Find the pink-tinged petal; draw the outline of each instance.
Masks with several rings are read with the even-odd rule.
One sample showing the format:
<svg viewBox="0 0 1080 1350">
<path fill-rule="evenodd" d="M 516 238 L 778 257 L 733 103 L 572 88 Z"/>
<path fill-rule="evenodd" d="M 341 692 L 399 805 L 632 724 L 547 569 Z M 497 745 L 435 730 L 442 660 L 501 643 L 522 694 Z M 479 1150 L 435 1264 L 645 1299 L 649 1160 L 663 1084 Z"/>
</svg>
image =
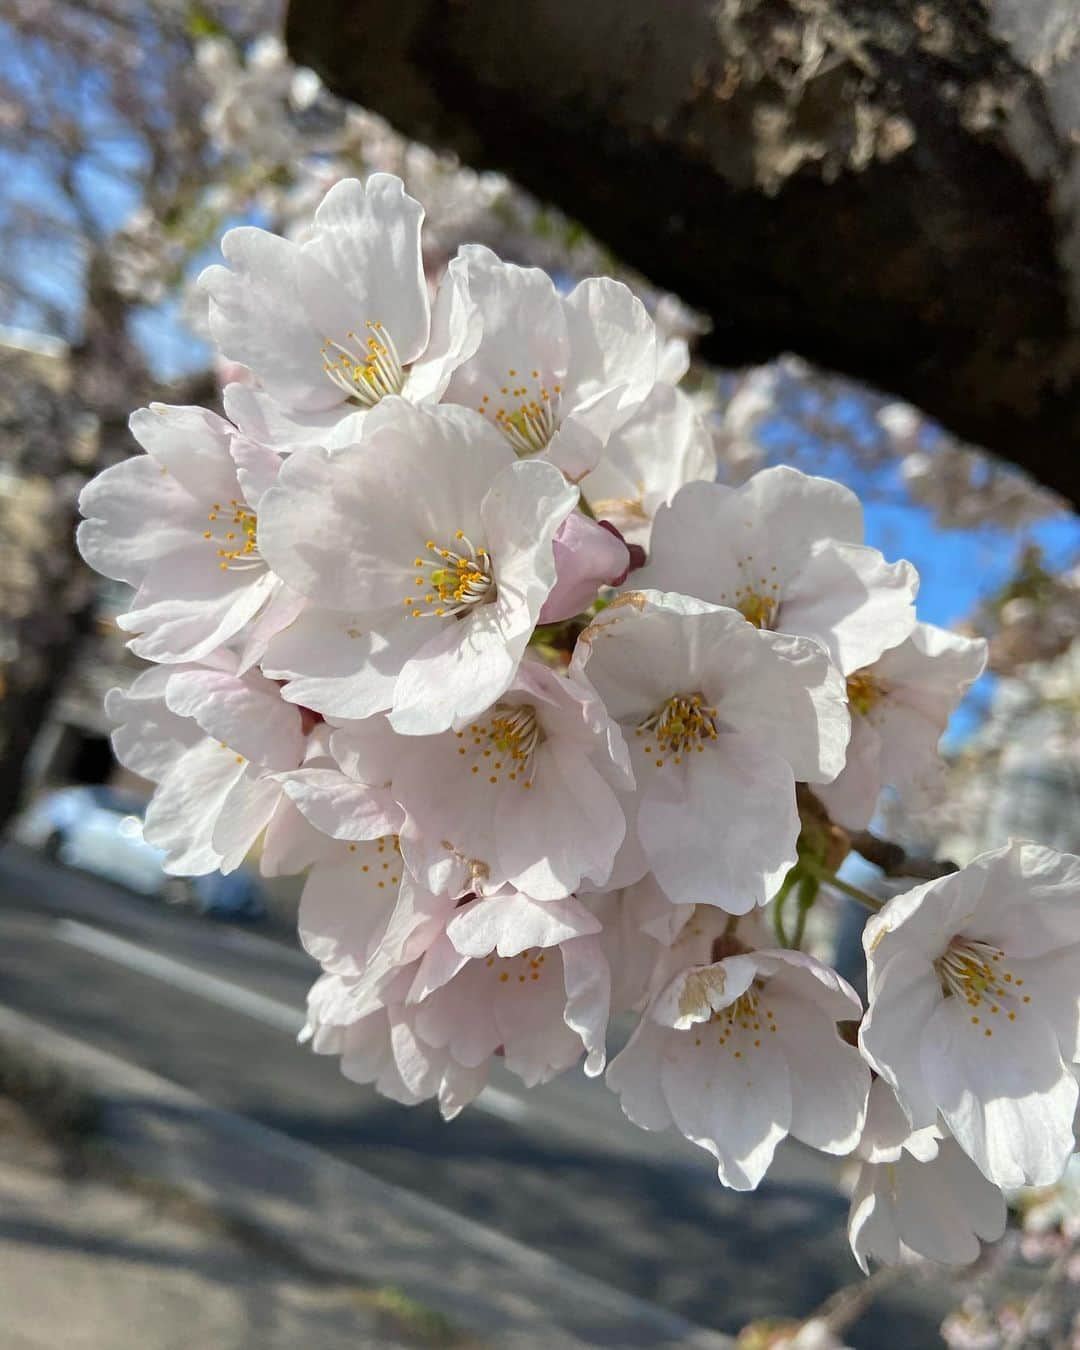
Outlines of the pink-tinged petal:
<svg viewBox="0 0 1080 1350">
<path fill-rule="evenodd" d="M 843 540 L 857 545 L 863 538 L 861 508 L 855 493 L 830 480 L 809 476 L 785 465 L 759 471 L 738 490 L 714 483 L 692 482 L 683 487 L 668 505 L 656 511 L 647 566 L 634 579 L 642 587 L 686 593 L 715 604 L 737 605 L 747 588 L 764 599 L 778 594 L 783 605 L 789 583 L 796 582 L 814 546 L 821 540 Z M 774 626 L 785 632 L 802 632 L 783 621 Z"/>
<path fill-rule="evenodd" d="M 779 1039 L 787 1058 L 792 1100 L 790 1133 L 808 1146 L 836 1156 L 852 1152 L 863 1130 L 871 1073 L 856 1049 L 839 1039 L 834 1021 L 805 1000 L 778 992 L 776 982 L 770 981 L 766 998 L 770 1009 L 774 1013 Z"/>
<path fill-rule="evenodd" d="M 785 995 L 814 1003 L 831 1021 L 858 1020 L 863 1012 L 861 1000 L 855 990 L 836 970 L 806 953 L 789 949 L 759 949 L 752 954 L 760 972 L 770 977 L 771 988 L 784 991 Z"/>
<path fill-rule="evenodd" d="M 236 467 L 236 476 L 248 505 L 256 512 L 263 496 L 275 483 L 283 462 L 282 457 L 277 451 L 244 437 L 233 436 L 230 447 L 232 459 Z"/>
<path fill-rule="evenodd" d="M 337 856 L 339 844 L 315 829 L 287 798 L 282 798 L 267 826 L 260 853 L 260 871 L 263 876 L 270 877 L 296 875 L 318 863 L 328 861 Z"/>
<path fill-rule="evenodd" d="M 585 936 L 565 942 L 561 947 L 566 998 L 564 1017 L 566 1024 L 581 1040 L 586 1052 L 584 1068 L 586 1076 L 595 1077 L 604 1071 L 606 1060 L 606 1034 L 611 1008 L 611 973 L 599 936 Z"/>
<path fill-rule="evenodd" d="M 364 719 L 390 708 L 394 689 L 402 665 L 416 650 L 431 639 L 431 631 L 421 623 L 402 623 L 377 634 L 364 626 L 360 615 L 308 606 L 290 625 L 270 640 L 261 666 L 271 679 L 288 681 L 283 694 L 287 700 L 330 717 Z"/>
<path fill-rule="evenodd" d="M 302 768 L 277 777 L 288 798 L 314 827 L 333 838 L 348 841 L 370 840 L 399 833 L 405 815 L 387 788 L 354 782 L 334 768 Z"/>
<path fill-rule="evenodd" d="M 813 638 L 827 648 L 831 657 L 845 675 L 873 664 L 886 649 L 905 640 L 915 625 L 914 601 L 920 579 L 914 568 L 905 561 L 888 564 L 877 550 L 859 545 L 827 541 L 814 546 L 798 574 L 786 585 L 774 626 L 780 631 Z"/>
<path fill-rule="evenodd" d="M 578 512 L 572 512 L 563 522 L 553 540 L 556 582 L 539 614 L 538 622 L 542 624 L 555 623 L 570 618 L 586 609 L 595 598 L 600 587 L 617 584 L 624 578 L 629 567 L 629 551 L 621 538 Z"/>
<path fill-rule="evenodd" d="M 129 644 L 134 652 L 145 659 L 166 663 L 203 660 L 239 634 L 273 596 L 278 580 L 268 572 L 243 573 L 240 582 L 234 572 L 220 570 L 209 555 L 192 559 L 191 551 L 159 561 L 150 568 L 135 599 L 136 608 L 117 618 L 118 628 L 138 634 Z M 176 596 L 175 575 L 189 561 L 195 563 L 186 574 L 183 596 Z"/>
<path fill-rule="evenodd" d="M 616 795 L 577 746 L 555 740 L 538 752 L 529 790 L 516 783 L 498 796 L 495 817 L 495 840 L 502 872 L 520 889 L 540 900 L 553 900 L 577 890 L 585 878 L 598 885 L 607 881 L 625 834 L 625 817 Z"/>
<path fill-rule="evenodd" d="M 582 1041 L 566 1023 L 566 994 L 561 956 L 558 951 L 550 951 L 543 963 L 526 953 L 512 962 L 502 971 L 509 979 L 495 983 L 492 1006 L 504 1053 L 504 1064 L 530 1088 L 547 1081 L 581 1059 Z"/>
<path fill-rule="evenodd" d="M 185 548 L 204 528 L 206 510 L 190 496 L 186 489 L 149 456 L 137 456 L 105 469 L 82 489 L 78 505 L 85 518 L 78 528 L 77 539 L 79 550 L 86 563 L 102 575 L 138 586 L 154 562 Z"/>
<path fill-rule="evenodd" d="M 390 720 L 393 729 L 404 736 L 430 735 L 445 731 L 456 722 L 478 716 L 499 699 L 512 682 L 518 660 L 509 653 L 505 635 L 498 624 L 493 605 L 483 605 L 459 623 L 452 622 L 403 664 L 395 685 Z"/>
<path fill-rule="evenodd" d="M 331 451 L 311 447 L 286 459 L 276 485 L 262 499 L 259 523 L 260 550 L 270 566 L 296 590 L 330 609 L 382 615 L 403 610 L 403 598 L 415 592 L 415 557 L 431 557 L 428 541 L 440 548 L 453 547 L 458 531 L 497 557 L 497 549 L 481 527 L 481 503 L 500 470 L 516 465 L 510 446 L 476 413 L 452 406 L 414 407 L 402 398 L 386 398 L 363 419 L 360 443 Z"/>
<path fill-rule="evenodd" d="M 871 986 L 869 1007 L 860 1027 L 859 1046 L 868 1062 L 894 1089 L 913 1126 L 917 1128 L 934 1124 L 937 1118 L 936 1100 L 925 1076 L 918 1037 L 942 1001 L 941 989 L 930 961 L 920 952 L 900 949 L 877 974 L 875 984 Z"/>
<path fill-rule="evenodd" d="M 685 483 L 701 480 L 712 482 L 716 476 L 716 455 L 710 433 L 698 415 L 691 398 L 666 384 L 658 384 L 638 412 L 610 436 L 599 463 L 581 482 L 582 491 L 597 518 L 611 520 L 629 543 L 648 546 L 653 518 L 660 506 L 668 504 Z M 657 445 L 663 446 L 663 454 L 657 454 Z"/>
<path fill-rule="evenodd" d="M 733 914 L 743 914 L 768 901 L 796 859 L 795 844 L 800 829 L 790 766 L 776 755 L 760 749 L 752 738 L 728 734 L 709 744 L 700 754 L 690 753 L 684 765 L 668 764 L 657 770 L 643 749 L 634 751 L 635 772 L 643 792 L 636 831 L 658 882 L 673 902 L 715 904 Z"/>
<path fill-rule="evenodd" d="M 356 845 L 354 852 L 342 851 L 338 862 L 320 864 L 314 867 L 307 878 L 301 898 L 299 916 L 299 935 L 305 950 L 327 970 L 342 975 L 362 975 L 378 942 L 383 938 L 398 898 L 401 875 L 400 859 L 388 840 L 381 853 L 375 840 Z M 389 871 L 381 865 L 390 861 Z"/>
<path fill-rule="evenodd" d="M 513 392 L 524 384 L 528 397 L 539 400 L 545 387 L 551 397 L 566 377 L 568 343 L 562 303 L 550 278 L 541 270 L 503 262 L 490 250 L 480 245 L 464 245 L 449 265 L 448 274 L 461 294 L 479 320 L 481 337 L 472 336 L 473 355 L 452 374 L 444 400 L 483 410 L 493 422 L 500 412 L 507 416 L 517 409 L 524 396 Z"/>
<path fill-rule="evenodd" d="M 167 684 L 166 704 L 177 716 L 193 718 L 208 736 L 223 743 L 236 753 L 264 768 L 280 770 L 297 767 L 303 758 L 305 742 L 298 710 L 284 701 L 275 685 L 254 673 L 242 678 L 223 672 L 190 670 L 177 672 Z"/>
<path fill-rule="evenodd" d="M 619 1096 L 622 1110 L 634 1124 L 645 1130 L 662 1130 L 674 1124 L 661 1082 L 661 1073 L 668 1033 L 647 1018 L 643 1018 L 638 1024 L 626 1045 L 612 1061 L 606 1071 L 606 1085 Z"/>
<path fill-rule="evenodd" d="M 564 398 L 602 443 L 640 407 L 653 388 L 657 378 L 657 346 L 655 325 L 644 306 L 628 287 L 614 279 L 593 277 L 580 281 L 564 302 L 570 353 Z"/>
<path fill-rule="evenodd" d="M 229 503 L 240 496 L 236 470 L 230 454 L 230 447 L 235 428 L 210 410 L 197 406 L 177 406 L 155 402 L 132 413 L 128 423 L 132 434 L 153 461 L 184 487 L 194 500 L 208 504 L 203 508 L 206 512 L 214 501 Z"/>
<path fill-rule="evenodd" d="M 495 951 L 499 957 L 512 957 L 532 948 L 556 947 L 575 938 L 598 933 L 601 929 L 598 920 L 582 905 L 572 898 L 541 903 L 519 893 L 513 892 L 480 899 L 459 911 L 448 923 L 446 933 L 456 950 L 467 957 L 481 958 Z"/>
<path fill-rule="evenodd" d="M 901 1259 L 900 1239 L 890 1195 L 887 1168 L 865 1163 L 860 1170 L 853 1190 L 848 1222 L 849 1243 L 853 1254 L 864 1275 L 869 1274 L 869 1261 L 875 1259 L 887 1265 L 897 1265 Z"/>
<path fill-rule="evenodd" d="M 420 244 L 423 206 L 405 193 L 400 178 L 376 172 L 363 183 L 354 178 L 341 180 L 331 188 L 316 211 L 310 236 L 302 246 L 297 276 L 299 293 L 314 326 L 333 341 L 348 344 L 350 329 L 358 335 L 361 350 L 368 337 L 380 333 L 368 325 L 380 324 L 392 339 L 402 365 L 410 363 L 424 351 L 429 333 L 429 305 Z"/>
<path fill-rule="evenodd" d="M 241 865 L 268 824 L 281 798 L 281 786 L 270 778 L 260 778 L 250 771 L 240 777 L 227 797 L 213 827 L 211 838 L 212 848 L 221 855 L 220 870 L 227 875 Z"/>
<path fill-rule="evenodd" d="M 487 1064 L 468 1069 L 448 1058 L 438 1092 L 439 1111 L 444 1121 L 451 1121 L 478 1096 L 486 1084 L 488 1076 Z"/>
<path fill-rule="evenodd" d="M 260 229 L 244 226 L 229 230 L 222 239 L 221 250 L 229 266 L 213 265 L 200 274 L 199 287 L 210 295 L 209 325 L 221 354 L 250 367 L 273 397 L 292 409 L 317 411 L 333 408 L 344 401 L 344 393 L 326 376 L 321 348 L 326 336 L 314 325 L 304 305 L 297 282 L 299 246 Z"/>
<path fill-rule="evenodd" d="M 307 605 L 307 601 L 275 578 L 276 583 L 260 613 L 248 626 L 246 637 L 239 659 L 238 673 L 243 674 L 262 661 L 273 638 L 296 621 Z"/>
<path fill-rule="evenodd" d="M 263 390 L 239 383 L 231 383 L 225 387 L 222 397 L 226 414 L 243 436 L 279 451 L 285 451 L 312 445 L 327 447 L 330 442 L 347 443 L 356 438 L 347 434 L 345 442 L 338 441 L 342 428 L 356 427 L 355 419 L 364 417 L 364 412 L 345 413 L 341 404 L 319 411 L 305 411 L 281 406 Z"/>
<path fill-rule="evenodd" d="M 906 1150 L 919 1162 L 928 1162 L 937 1156 L 943 1133 L 935 1124 L 913 1132 L 910 1123 L 891 1088 L 883 1078 L 876 1076 L 871 1084 L 864 1127 L 857 1151 L 860 1157 L 872 1164 L 896 1162 Z"/>
<path fill-rule="evenodd" d="M 874 814 L 884 779 L 881 766 L 882 743 L 879 731 L 863 716 L 856 714 L 852 716 L 852 733 L 843 770 L 833 783 L 816 785 L 815 793 L 825 807 L 832 821 L 850 830 L 861 830 L 868 826 Z"/>
<path fill-rule="evenodd" d="M 247 770 L 247 762 L 215 741 L 206 739 L 184 754 L 158 787 L 147 809 L 143 834 L 147 842 L 166 851 L 165 872 L 176 875 L 199 875 L 217 870 L 222 857 L 212 844 L 213 828 L 234 786 Z"/>
<path fill-rule="evenodd" d="M 989 1180 L 1002 1187 L 1050 1185 L 1059 1180 L 1074 1149 L 1073 1121 L 1078 1099 L 1077 1079 L 1063 1062 L 1055 1030 L 1028 1005 L 1012 1021 L 987 1013 L 974 1025 L 972 1009 L 958 997 L 945 999 L 921 1031 L 920 1054 L 924 1078 L 953 1136 Z"/>
<path fill-rule="evenodd" d="M 134 773 L 155 783 L 163 778 L 180 756 L 202 739 L 203 733 L 196 723 L 171 713 L 164 704 L 165 687 L 177 668 L 155 667 L 141 672 L 126 690 L 115 688 L 108 691 L 105 701 L 106 716 L 116 727 L 110 738 L 116 759 Z"/>
<path fill-rule="evenodd" d="M 537 461 L 518 462 L 494 480 L 481 505 L 485 535 L 493 560 L 497 593 L 494 605 L 501 628 L 516 659 L 520 658 L 542 608 L 556 581 L 553 539 L 578 501 L 578 493 L 552 465 Z"/>
<path fill-rule="evenodd" d="M 708 672 L 706 693 L 714 700 L 723 724 L 753 738 L 761 745 L 786 759 L 798 780 L 814 783 L 829 781 L 842 770 L 850 734 L 850 722 L 844 681 L 822 647 L 813 641 L 769 632 L 758 632 L 733 610 L 722 610 L 691 617 L 688 621 L 699 633 L 703 651 L 700 666 Z"/>
<path fill-rule="evenodd" d="M 754 1034 L 733 1023 L 731 1037 L 722 1045 L 715 1027 L 669 1033 L 661 1074 L 664 1095 L 678 1130 L 717 1159 L 719 1180 L 736 1190 L 754 1190 L 770 1167 L 776 1147 L 788 1132 L 791 1114 L 791 1097 L 787 1063 L 776 1037 L 761 1037 L 761 1045 L 753 1046 Z"/>
</svg>

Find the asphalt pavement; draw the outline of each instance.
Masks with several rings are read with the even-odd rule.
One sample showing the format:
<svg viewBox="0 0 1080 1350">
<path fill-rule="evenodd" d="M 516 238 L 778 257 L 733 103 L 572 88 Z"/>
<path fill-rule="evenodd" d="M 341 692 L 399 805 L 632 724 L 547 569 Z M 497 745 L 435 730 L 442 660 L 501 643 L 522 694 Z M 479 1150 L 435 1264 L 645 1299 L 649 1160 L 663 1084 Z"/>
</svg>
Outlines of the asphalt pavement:
<svg viewBox="0 0 1080 1350">
<path fill-rule="evenodd" d="M 501 1069 L 478 1102 L 447 1126 L 431 1104 L 404 1109 L 340 1077 L 335 1063 L 295 1044 L 307 988 L 318 971 L 297 945 L 129 895 L 102 881 L 65 870 L 11 843 L 0 850 L 0 1003 L 197 1092 L 216 1106 L 248 1116 L 563 1260 L 591 1276 L 705 1325 L 732 1332 L 755 1317 L 806 1315 L 839 1286 L 859 1278 L 845 1236 L 846 1201 L 836 1188 L 836 1164 L 797 1146 L 784 1147 L 771 1177 L 754 1195 L 741 1196 L 720 1187 L 707 1155 L 675 1136 L 642 1133 L 625 1121 L 613 1097 L 578 1071 L 529 1094 Z M 915 1278 L 894 1287 L 848 1336 L 851 1345 L 882 1350 L 941 1345 L 936 1329 L 945 1305 L 941 1290 Z"/>
</svg>

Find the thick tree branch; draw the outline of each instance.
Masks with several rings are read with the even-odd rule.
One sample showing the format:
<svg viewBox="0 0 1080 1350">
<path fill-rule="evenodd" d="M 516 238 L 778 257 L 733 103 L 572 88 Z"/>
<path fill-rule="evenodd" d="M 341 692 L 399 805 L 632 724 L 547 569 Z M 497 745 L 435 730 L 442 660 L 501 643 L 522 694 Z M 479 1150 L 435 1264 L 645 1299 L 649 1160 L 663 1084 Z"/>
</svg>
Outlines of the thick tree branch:
<svg viewBox="0 0 1080 1350">
<path fill-rule="evenodd" d="M 292 0 L 287 34 L 295 58 L 316 68 L 334 90 L 383 113 L 410 136 L 454 149 L 478 167 L 497 167 L 575 216 L 630 264 L 710 313 L 715 326 L 705 354 L 727 365 L 761 361 L 785 349 L 897 393 L 936 416 L 960 436 L 997 451 L 1076 502 L 1080 497 L 1075 441 L 1080 425 L 1080 343 L 1075 316 L 1080 290 L 1061 259 L 1079 257 L 1064 182 L 1078 151 L 1052 122 L 1043 81 L 997 38 L 984 0 L 615 0 L 398 0 L 392 25 L 364 0 Z"/>
</svg>

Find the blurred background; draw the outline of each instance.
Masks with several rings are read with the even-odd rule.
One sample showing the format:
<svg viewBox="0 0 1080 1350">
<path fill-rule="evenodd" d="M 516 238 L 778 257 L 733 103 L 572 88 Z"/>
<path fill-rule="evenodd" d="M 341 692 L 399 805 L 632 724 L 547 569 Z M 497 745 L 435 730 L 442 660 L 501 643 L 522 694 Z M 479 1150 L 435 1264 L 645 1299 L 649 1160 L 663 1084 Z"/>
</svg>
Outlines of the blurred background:
<svg viewBox="0 0 1080 1350">
<path fill-rule="evenodd" d="M 168 879 L 140 827 L 148 788 L 112 763 L 102 698 L 137 670 L 113 621 L 128 597 L 84 568 L 73 547 L 76 497 L 89 476 L 134 451 L 126 416 L 149 399 L 216 405 L 221 385 L 246 373 L 213 364 L 195 279 L 229 226 L 247 222 L 297 237 L 326 189 L 343 176 L 394 171 L 426 208 L 425 265 L 433 285 L 460 242 L 483 241 L 509 260 L 545 267 L 562 286 L 602 271 L 629 283 L 691 359 L 685 382 L 714 436 L 721 480 L 735 485 L 763 466 L 784 462 L 847 482 L 865 501 L 868 542 L 921 571 L 920 617 L 990 639 L 990 667 L 948 729 L 948 795 L 919 814 L 884 801 L 878 831 L 911 850 L 962 862 L 1016 834 L 1080 852 L 1080 324 L 1080 12 L 1073 0 L 865 7 L 806 0 L 671 4 L 659 24 L 647 4 L 399 3 L 392 13 L 357 0 L 191 4 L 172 0 L 4 0 L 0 27 L 0 837 L 0 1004 L 315 1146 L 701 1326 L 733 1333 L 760 1318 L 806 1319 L 822 1304 L 838 1345 L 1005 1345 L 998 1284 L 1023 1304 L 1060 1256 L 1054 1223 L 1038 1242 L 1018 1224 L 1005 1250 L 961 1285 L 915 1268 L 865 1293 L 845 1249 L 843 1175 L 792 1145 L 758 1196 L 724 1193 L 695 1149 L 632 1130 L 602 1092 L 573 1077 L 525 1100 L 508 1078 L 451 1128 L 376 1098 L 291 1044 L 313 969 L 294 942 L 297 879 L 260 880 L 255 859 L 232 878 Z M 62 1289 L 96 1289 L 77 1344 L 171 1346 L 173 1308 L 199 1308 L 210 1323 L 175 1344 L 246 1345 L 254 1324 L 236 1288 L 256 1290 L 271 1312 L 257 1345 L 447 1343 L 458 1333 L 393 1287 L 344 1301 L 317 1283 L 300 1300 L 271 1257 L 224 1235 L 230 1258 L 192 1238 L 190 1220 L 111 1193 L 72 1216 L 71 1154 L 85 1120 L 18 1036 L 0 1037 L 0 1346 L 72 1345 Z M 857 981 L 859 918 L 840 903 L 814 910 L 812 942 Z M 1054 1327 L 1033 1320 L 1014 1344 L 1074 1345 L 1053 1292 Z M 890 881 L 855 859 L 858 883 L 887 893 Z"/>
</svg>

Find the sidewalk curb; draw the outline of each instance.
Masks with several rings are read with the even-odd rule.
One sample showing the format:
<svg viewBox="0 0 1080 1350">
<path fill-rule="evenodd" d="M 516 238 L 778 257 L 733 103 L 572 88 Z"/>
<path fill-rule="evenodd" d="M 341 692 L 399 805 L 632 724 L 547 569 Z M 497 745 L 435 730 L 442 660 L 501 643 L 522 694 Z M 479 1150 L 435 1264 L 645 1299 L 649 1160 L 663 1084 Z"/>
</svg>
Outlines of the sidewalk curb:
<svg viewBox="0 0 1080 1350">
<path fill-rule="evenodd" d="M 302 1254 L 304 1261 L 373 1285 L 390 1284 L 501 1350 L 539 1348 L 616 1347 L 620 1350 L 734 1350 L 733 1340 L 608 1286 L 555 1259 L 277 1131 L 214 1107 L 192 1092 L 0 1005 L 0 1039 L 19 1055 L 70 1077 L 101 1103 L 100 1136 L 112 1155 L 138 1175 L 170 1185 L 208 1208 Z"/>
</svg>

